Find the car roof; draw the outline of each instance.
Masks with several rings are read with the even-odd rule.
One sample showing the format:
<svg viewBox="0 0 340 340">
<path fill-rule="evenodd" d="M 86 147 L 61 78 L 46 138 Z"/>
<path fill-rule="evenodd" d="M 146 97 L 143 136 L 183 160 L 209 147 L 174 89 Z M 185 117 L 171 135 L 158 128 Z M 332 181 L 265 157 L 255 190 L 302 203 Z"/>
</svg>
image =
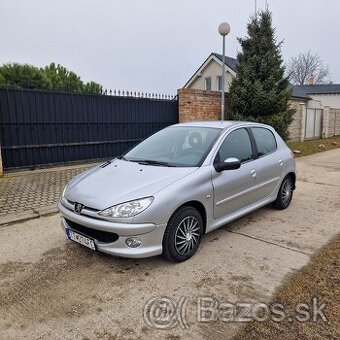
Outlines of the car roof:
<svg viewBox="0 0 340 340">
<path fill-rule="evenodd" d="M 223 121 L 196 121 L 181 123 L 176 124 L 173 126 L 195 126 L 211 128 L 216 128 L 223 129 L 242 124 L 243 125 L 254 125 L 263 126 L 263 124 L 256 123 L 252 122 L 242 121 L 238 121 L 227 120 Z"/>
</svg>

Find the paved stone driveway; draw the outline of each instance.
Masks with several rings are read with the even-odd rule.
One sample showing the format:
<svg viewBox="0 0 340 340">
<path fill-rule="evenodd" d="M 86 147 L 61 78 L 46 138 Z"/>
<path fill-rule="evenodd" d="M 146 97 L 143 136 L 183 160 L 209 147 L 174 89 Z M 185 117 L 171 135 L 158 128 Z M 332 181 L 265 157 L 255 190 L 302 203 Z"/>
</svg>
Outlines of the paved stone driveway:
<svg viewBox="0 0 340 340">
<path fill-rule="evenodd" d="M 65 185 L 70 179 L 91 166 L 90 164 L 67 167 L 58 167 L 51 169 L 31 171 L 25 171 L 9 174 L 0 179 L 0 224 L 7 223 L 23 219 L 35 217 L 51 212 L 55 212 L 57 208 L 56 205 L 59 199 L 61 193 Z"/>
</svg>

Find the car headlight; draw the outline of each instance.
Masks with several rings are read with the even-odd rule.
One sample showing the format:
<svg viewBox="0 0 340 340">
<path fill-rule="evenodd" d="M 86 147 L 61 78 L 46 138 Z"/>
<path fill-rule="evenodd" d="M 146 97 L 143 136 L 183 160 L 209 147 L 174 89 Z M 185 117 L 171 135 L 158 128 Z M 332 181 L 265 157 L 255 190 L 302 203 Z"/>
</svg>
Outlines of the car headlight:
<svg viewBox="0 0 340 340">
<path fill-rule="evenodd" d="M 130 201 L 113 206 L 102 211 L 97 214 L 101 216 L 103 217 L 116 218 L 128 218 L 133 217 L 139 214 L 145 210 L 150 206 L 153 201 L 154 197 L 148 197 L 144 198 Z"/>
<path fill-rule="evenodd" d="M 67 185 L 66 185 L 63 190 L 61 196 L 61 201 L 65 203 L 67 203 L 67 201 L 65 197 L 65 193 L 67 188 Z"/>
</svg>

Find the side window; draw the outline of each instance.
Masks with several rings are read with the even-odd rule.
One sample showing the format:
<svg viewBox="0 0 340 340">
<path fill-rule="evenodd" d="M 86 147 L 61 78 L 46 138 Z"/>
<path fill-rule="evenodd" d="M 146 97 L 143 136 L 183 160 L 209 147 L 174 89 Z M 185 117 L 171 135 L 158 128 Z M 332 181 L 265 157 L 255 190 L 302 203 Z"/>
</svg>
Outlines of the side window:
<svg viewBox="0 0 340 340">
<path fill-rule="evenodd" d="M 276 150 L 277 146 L 276 140 L 272 132 L 268 129 L 264 128 L 260 128 L 254 127 L 252 130 L 257 147 L 258 151 L 260 157 L 270 153 Z"/>
<path fill-rule="evenodd" d="M 218 76 L 217 79 L 217 85 L 218 91 L 222 91 L 222 76 Z"/>
<path fill-rule="evenodd" d="M 205 77 L 205 90 L 210 91 L 211 91 L 211 77 L 207 77 L 206 79 Z"/>
<path fill-rule="evenodd" d="M 222 144 L 218 153 L 215 161 L 222 162 L 228 158 L 233 157 L 238 159 L 243 162 L 253 159 L 253 155 L 251 141 L 248 132 L 245 128 L 241 128 L 231 132 L 225 139 Z"/>
</svg>

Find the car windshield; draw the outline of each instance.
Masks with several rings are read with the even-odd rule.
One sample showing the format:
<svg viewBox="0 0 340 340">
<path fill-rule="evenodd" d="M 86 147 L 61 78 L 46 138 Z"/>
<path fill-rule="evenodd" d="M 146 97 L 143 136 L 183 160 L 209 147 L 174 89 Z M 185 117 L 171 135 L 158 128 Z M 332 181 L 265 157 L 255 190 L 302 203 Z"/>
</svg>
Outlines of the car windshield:
<svg viewBox="0 0 340 340">
<path fill-rule="evenodd" d="M 174 126 L 161 130 L 140 143 L 124 155 L 122 158 L 128 161 L 133 161 L 145 164 L 153 165 L 166 166 L 196 167 L 202 164 L 217 137 L 222 130 L 218 128 L 197 127 L 189 126 Z"/>
</svg>

